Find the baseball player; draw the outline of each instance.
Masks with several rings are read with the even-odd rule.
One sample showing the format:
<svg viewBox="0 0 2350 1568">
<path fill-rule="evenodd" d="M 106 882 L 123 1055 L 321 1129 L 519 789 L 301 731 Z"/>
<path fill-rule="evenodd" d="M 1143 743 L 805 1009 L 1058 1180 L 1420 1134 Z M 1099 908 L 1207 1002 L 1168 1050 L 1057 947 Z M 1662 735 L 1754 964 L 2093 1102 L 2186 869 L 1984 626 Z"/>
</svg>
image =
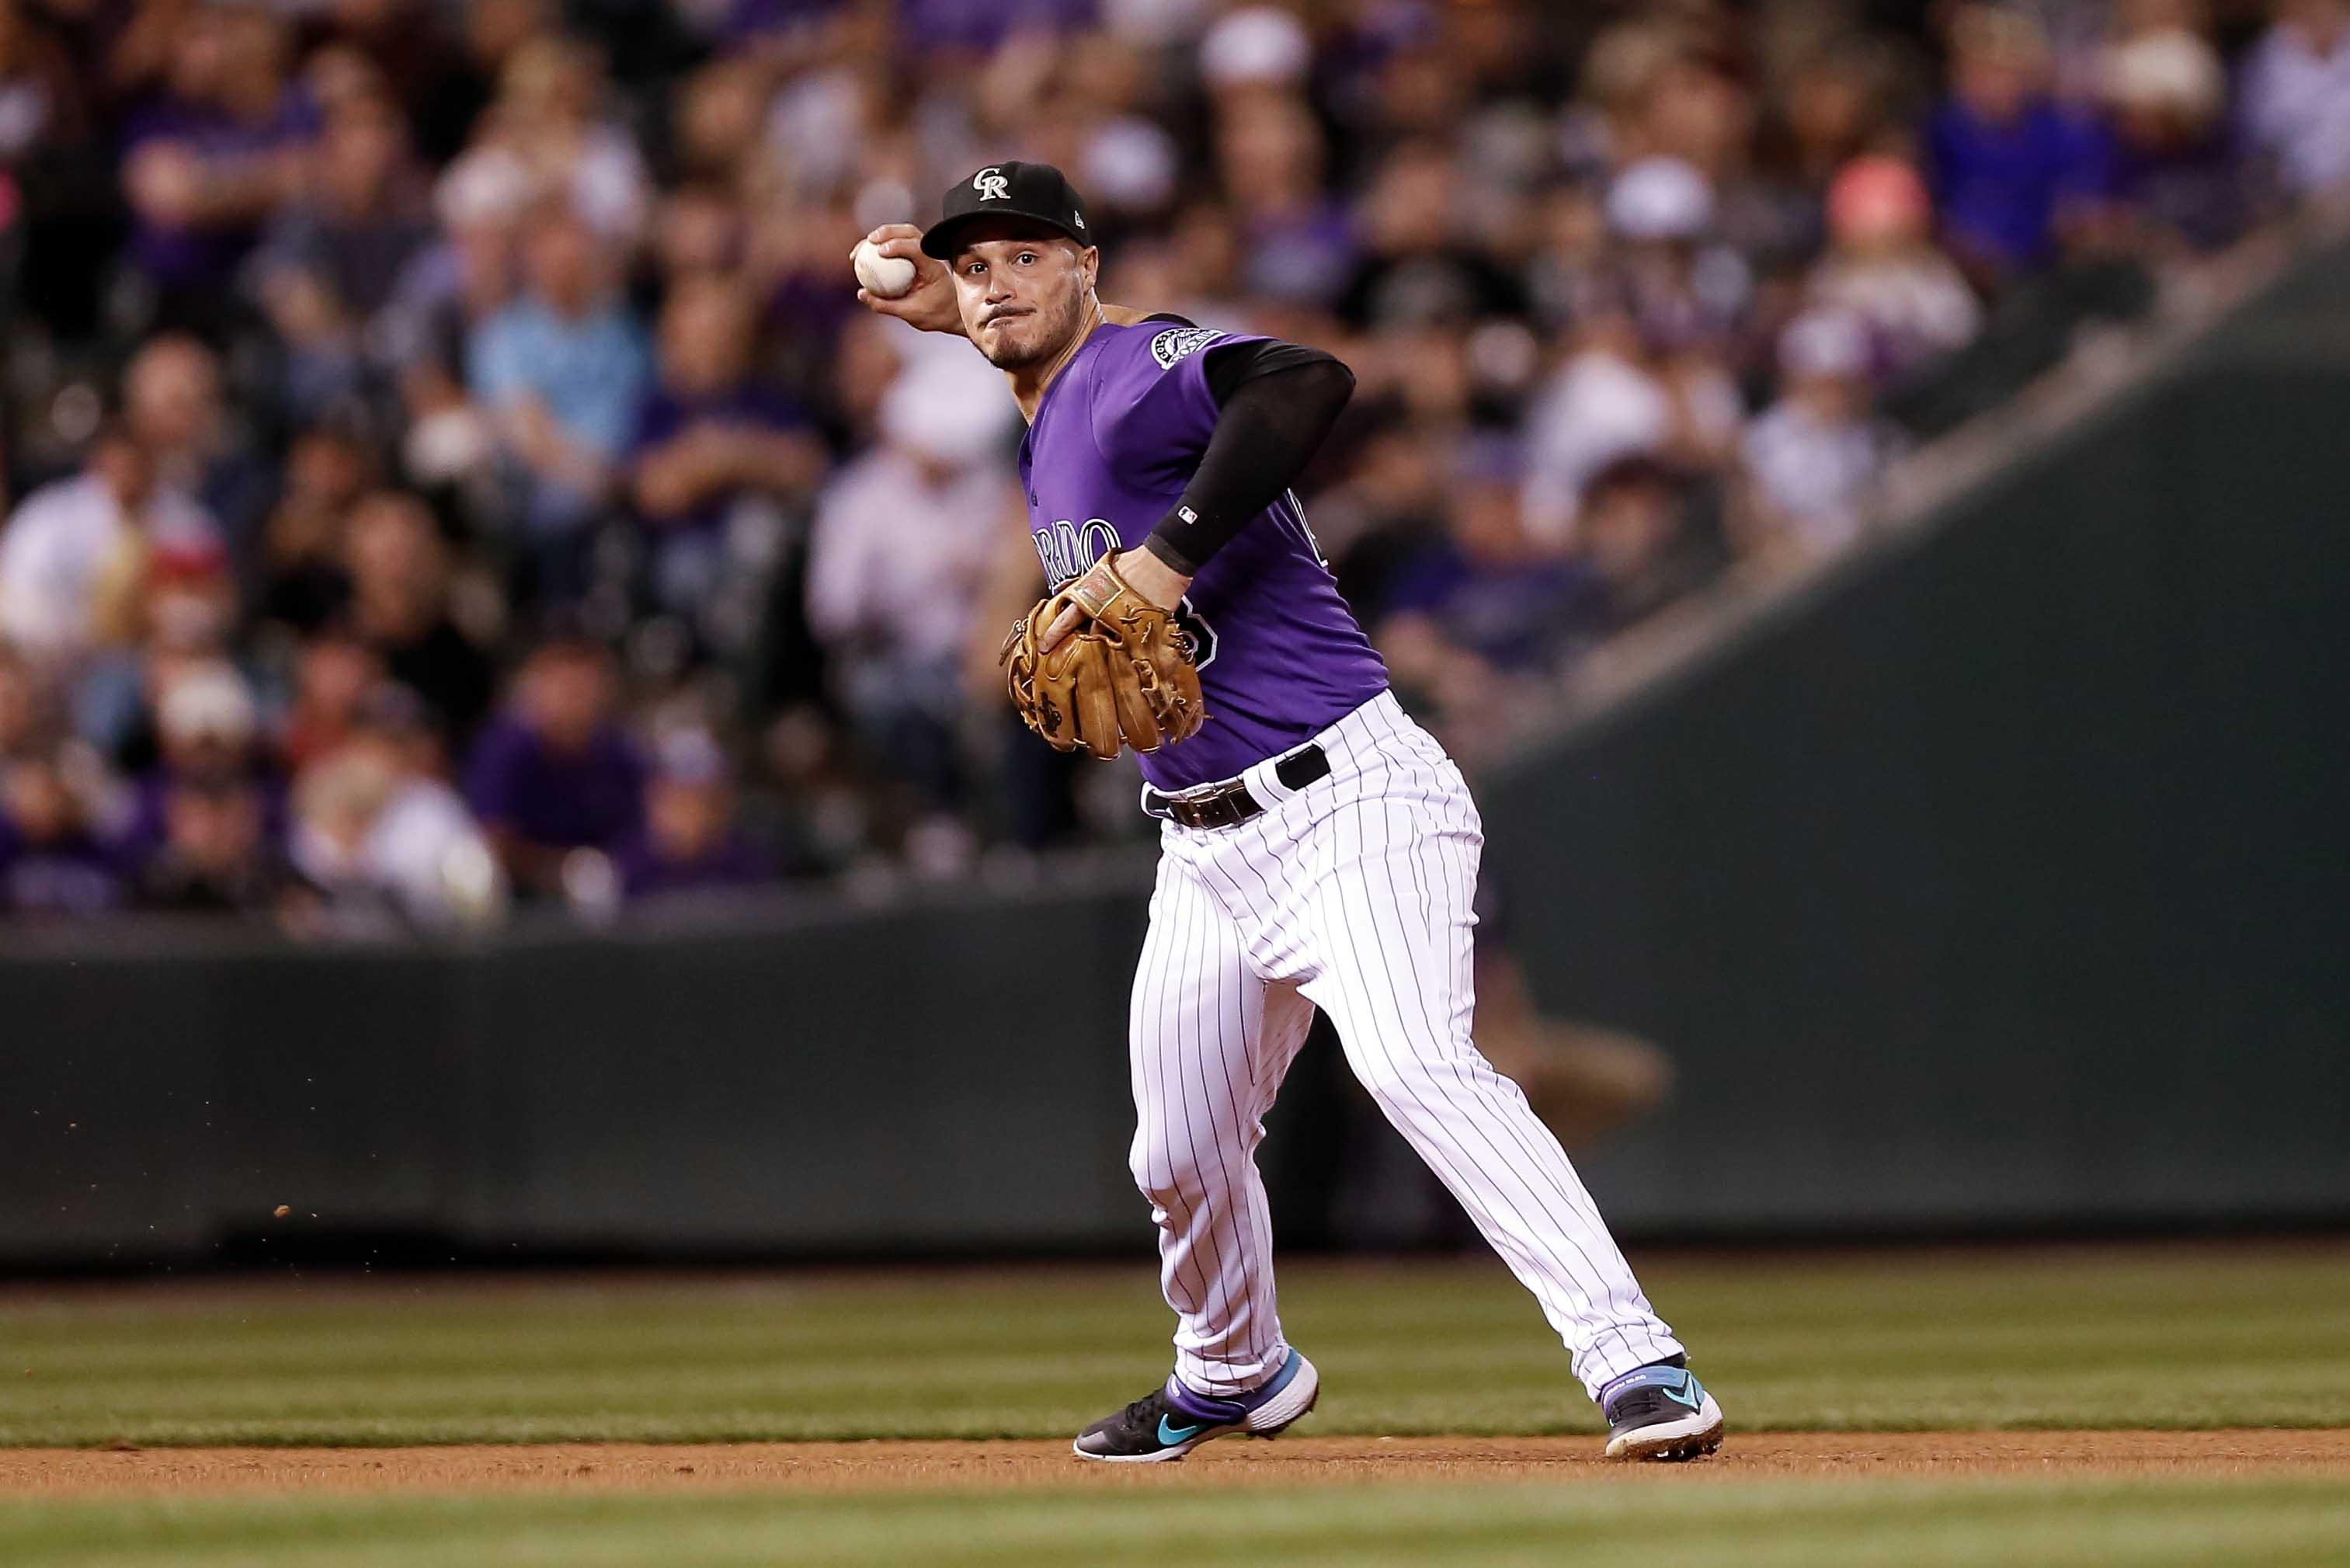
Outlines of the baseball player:
<svg viewBox="0 0 2350 1568">
<path fill-rule="evenodd" d="M 1029 427 L 1018 459 L 1035 542 L 1055 595 L 1015 628 L 1005 655 L 1023 716 L 1057 746 L 1141 753 L 1142 809 L 1161 820 L 1162 856 L 1129 1012 L 1130 1070 L 1139 1118 L 1130 1167 L 1159 1226 L 1163 1292 L 1179 1320 L 1168 1381 L 1075 1439 L 1080 1457 L 1125 1463 L 1174 1460 L 1219 1436 L 1276 1434 L 1315 1407 L 1317 1370 L 1284 1339 L 1276 1307 L 1267 1200 L 1253 1158 L 1266 1112 L 1318 1006 L 1335 1023 L 1351 1069 L 1538 1302 L 1609 1425 L 1609 1456 L 1682 1460 L 1720 1448 L 1724 1416 L 1647 1299 L 1559 1144 L 1471 1044 L 1471 904 L 1483 836 L 1461 773 L 1390 694 L 1384 666 L 1340 597 L 1291 487 L 1352 393 L 1352 373 L 1322 351 L 1103 304 L 1085 203 L 1056 168 L 1009 161 L 981 169 L 948 191 L 938 223 L 878 228 L 859 249 L 916 267 L 893 298 L 860 287 L 860 301 L 923 329 L 963 335 L 1003 374 Z"/>
</svg>

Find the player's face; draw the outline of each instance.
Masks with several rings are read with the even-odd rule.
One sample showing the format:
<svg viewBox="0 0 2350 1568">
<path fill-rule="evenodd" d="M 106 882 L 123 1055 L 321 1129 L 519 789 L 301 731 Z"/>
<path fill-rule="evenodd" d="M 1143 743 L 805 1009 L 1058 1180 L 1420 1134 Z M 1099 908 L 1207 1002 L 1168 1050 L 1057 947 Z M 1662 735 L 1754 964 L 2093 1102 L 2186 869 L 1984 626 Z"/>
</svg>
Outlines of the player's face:
<svg viewBox="0 0 2350 1568">
<path fill-rule="evenodd" d="M 1098 253 L 1066 238 L 1037 234 L 992 235 L 983 231 L 960 250 L 952 265 L 959 307 L 967 336 L 996 368 L 1013 371 L 1048 361 L 1065 347 L 1079 324 L 1094 282 Z"/>
</svg>

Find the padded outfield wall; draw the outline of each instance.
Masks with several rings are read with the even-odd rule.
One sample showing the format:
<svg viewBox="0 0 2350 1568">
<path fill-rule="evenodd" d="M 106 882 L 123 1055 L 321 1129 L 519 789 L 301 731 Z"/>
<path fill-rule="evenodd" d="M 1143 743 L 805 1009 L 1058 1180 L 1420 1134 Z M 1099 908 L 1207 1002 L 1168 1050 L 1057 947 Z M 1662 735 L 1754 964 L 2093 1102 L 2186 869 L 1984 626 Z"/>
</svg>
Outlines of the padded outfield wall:
<svg viewBox="0 0 2350 1568">
<path fill-rule="evenodd" d="M 1632 700 L 1571 727 L 1484 785 L 1488 826 L 1523 886 L 1518 928 L 1549 1004 L 1637 1031 L 1673 1049 L 1681 1082 L 1669 1111 L 1588 1163 L 1626 1223 L 1711 1228 L 2350 1217 L 2350 251 L 2335 251 L 2103 410 Z"/>
<path fill-rule="evenodd" d="M 1674 1054 L 1680 1081 L 1668 1109 L 1585 1164 L 1621 1225 L 1648 1232 L 2350 1219 L 2350 254 L 2298 275 L 2148 382 L 1638 693 L 1568 725 L 1481 785 L 1516 943 L 1554 1010 L 1638 1031 Z M 808 899 L 685 932 L 513 937 L 477 950 L 294 949 L 244 934 L 0 937 L 0 1262 L 214 1257 L 221 1239 L 359 1232 L 446 1240 L 463 1251 L 821 1252 L 1146 1246 L 1147 1220 L 1123 1169 L 1130 1117 L 1120 1037 L 1148 874 L 1115 873 L 1015 898 L 951 891 L 879 909 Z M 1276 1116 L 1292 1147 L 1359 1112 L 1311 1064 Z M 1427 1203 L 1388 1148 L 1338 1213 L 1375 1216 Z"/>
</svg>

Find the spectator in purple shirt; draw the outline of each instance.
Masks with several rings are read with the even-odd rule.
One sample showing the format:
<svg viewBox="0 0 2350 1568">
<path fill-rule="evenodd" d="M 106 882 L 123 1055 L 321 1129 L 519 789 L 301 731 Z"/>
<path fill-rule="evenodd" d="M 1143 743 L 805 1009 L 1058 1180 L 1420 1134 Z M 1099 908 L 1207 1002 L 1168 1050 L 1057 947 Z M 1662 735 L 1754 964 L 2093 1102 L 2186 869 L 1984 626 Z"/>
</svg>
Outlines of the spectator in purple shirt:
<svg viewBox="0 0 2350 1568">
<path fill-rule="evenodd" d="M 260 789 L 235 778 L 174 783 L 164 795 L 164 842 L 140 877 L 140 902 L 149 909 L 182 913 L 234 913 L 274 918 L 307 898 L 301 883 L 268 827 L 269 805 Z"/>
<path fill-rule="evenodd" d="M 577 635 L 557 635 L 542 643 L 520 669 L 508 709 L 491 722 L 473 749 L 464 781 L 467 798 L 488 832 L 517 891 L 546 895 L 561 892 L 565 860 L 583 847 L 610 853 L 642 831 L 645 765 L 637 749 L 615 721 L 616 680 L 609 654 L 598 643 Z"/>
<path fill-rule="evenodd" d="M 755 44 L 769 47 L 783 46 L 794 51 L 785 57 L 795 60 L 802 52 L 814 53 L 845 9 L 844 0 L 730 0 L 718 24 L 718 37 L 733 45 Z"/>
<path fill-rule="evenodd" d="M 698 275 L 676 283 L 663 309 L 659 329 L 659 381 L 638 412 L 632 445 L 632 487 L 638 513 L 650 527 L 654 599 L 670 613 L 698 618 L 728 575 L 730 550 L 771 542 L 733 539 L 733 524 L 741 510 L 800 498 L 824 471 L 824 451 L 795 402 L 753 379 L 750 362 L 756 339 L 756 307 L 743 286 L 720 275 Z"/>
<path fill-rule="evenodd" d="M 1461 725 L 1503 704 L 1527 683 L 1555 670 L 1595 632 L 1600 607 L 1597 580 L 1584 564 L 1528 531 L 1523 508 L 1519 456 L 1504 443 L 1488 441 L 1470 449 L 1450 487 L 1447 535 L 1399 566 L 1387 585 L 1377 637 L 1397 684 L 1430 701 L 1447 726 Z"/>
<path fill-rule="evenodd" d="M 114 852 L 126 866 L 141 866 L 168 846 L 175 799 L 190 788 L 252 794 L 264 838 L 275 842 L 284 828 L 285 785 L 259 744 L 259 714 L 251 687 L 235 667 L 221 658 L 167 658 L 155 661 L 147 677 L 156 689 L 152 705 L 157 762 L 136 780 L 127 821 L 113 836 Z"/>
<path fill-rule="evenodd" d="M 135 219 L 131 254 L 161 295 L 164 317 L 198 324 L 215 321 L 241 261 L 270 213 L 293 192 L 299 177 L 301 153 L 317 131 L 315 107 L 286 80 L 286 42 L 282 26 L 267 8 L 245 4 L 192 8 L 181 26 L 169 65 L 168 91 L 162 99 L 133 118 L 126 131 L 122 182 Z"/>
<path fill-rule="evenodd" d="M 2094 122 L 2060 105 L 2047 93 L 2048 46 L 2037 23 L 2021 12 L 1977 4 L 1960 12 L 1950 29 L 1952 96 L 1935 112 L 1926 134 L 1929 171 L 1948 243 L 1964 266 L 1980 279 L 1996 281 L 2031 269 L 2049 259 L 2064 228 L 2100 204 L 2110 182 L 2109 141 Z"/>
<path fill-rule="evenodd" d="M 124 904 L 126 891 L 114 862 L 89 828 L 79 801 L 53 758 L 30 757 L 13 762 L 0 761 L 0 916 L 83 916 L 110 912 Z"/>
<path fill-rule="evenodd" d="M 2227 73 L 2217 53 L 2203 38 L 2181 26 L 2145 32 L 2106 51 L 2099 84 L 2116 144 L 2115 193 L 2147 245 L 2159 253 L 2218 249 L 2239 237 L 2254 218 L 2251 181 L 2226 121 Z"/>
<path fill-rule="evenodd" d="M 749 888 L 772 881 L 774 870 L 740 829 L 736 820 L 734 794 L 723 751 L 707 732 L 691 729 L 668 735 L 658 749 L 654 772 L 646 792 L 644 828 L 614 856 L 624 896 L 632 902 L 667 894 Z"/>
<path fill-rule="evenodd" d="M 1285 304 L 1321 306 L 1332 302 L 1346 286 L 1355 265 L 1356 239 L 1349 213 L 1323 189 L 1326 151 L 1322 130 L 1302 98 L 1253 91 L 1219 106 L 1214 132 L 1216 160 L 1223 188 L 1231 192 L 1251 291 Z"/>
<path fill-rule="evenodd" d="M 435 241 L 424 185 L 409 161 L 407 125 L 394 102 L 372 93 L 347 99 L 330 109 L 302 194 L 276 216 L 250 265 L 247 285 L 287 346 L 287 399 L 294 407 L 316 409 L 359 390 L 371 322 L 390 304 L 406 268 Z"/>
<path fill-rule="evenodd" d="M 955 50 L 984 55 L 1017 33 L 1054 34 L 1072 32 L 1091 19 L 1098 7 L 1094 0 L 993 0 L 992 4 L 973 5 L 968 0 L 899 0 L 896 7 L 901 37 L 907 45 L 931 51 Z"/>
</svg>

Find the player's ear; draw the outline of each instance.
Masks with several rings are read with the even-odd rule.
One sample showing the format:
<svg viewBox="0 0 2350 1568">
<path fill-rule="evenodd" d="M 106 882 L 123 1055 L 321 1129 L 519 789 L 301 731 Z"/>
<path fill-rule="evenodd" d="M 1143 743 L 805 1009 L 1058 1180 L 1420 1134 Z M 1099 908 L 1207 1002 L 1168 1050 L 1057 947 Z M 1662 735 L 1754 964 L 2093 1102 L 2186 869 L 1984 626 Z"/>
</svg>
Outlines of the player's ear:
<svg viewBox="0 0 2350 1568">
<path fill-rule="evenodd" d="M 1085 246 L 1080 251 L 1080 264 L 1085 286 L 1089 291 L 1097 286 L 1100 254 L 1097 246 Z"/>
</svg>

